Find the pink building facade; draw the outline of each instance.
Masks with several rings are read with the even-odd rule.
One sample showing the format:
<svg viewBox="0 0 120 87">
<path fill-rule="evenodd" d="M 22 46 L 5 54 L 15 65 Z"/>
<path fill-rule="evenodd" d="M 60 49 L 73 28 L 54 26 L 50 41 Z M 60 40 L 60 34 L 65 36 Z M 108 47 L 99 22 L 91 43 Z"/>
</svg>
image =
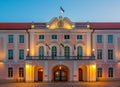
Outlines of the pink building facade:
<svg viewBox="0 0 120 87">
<path fill-rule="evenodd" d="M 31 82 L 40 81 L 89 81 L 112 80 L 119 80 L 120 78 L 120 71 L 119 73 L 120 67 L 120 44 L 119 46 L 120 40 L 120 23 L 94 23 L 73 22 L 69 19 L 67 17 L 63 18 L 60 16 L 59 18 L 55 17 L 50 22 L 44 23 L 0 23 L 0 80 L 21 81 Z"/>
</svg>

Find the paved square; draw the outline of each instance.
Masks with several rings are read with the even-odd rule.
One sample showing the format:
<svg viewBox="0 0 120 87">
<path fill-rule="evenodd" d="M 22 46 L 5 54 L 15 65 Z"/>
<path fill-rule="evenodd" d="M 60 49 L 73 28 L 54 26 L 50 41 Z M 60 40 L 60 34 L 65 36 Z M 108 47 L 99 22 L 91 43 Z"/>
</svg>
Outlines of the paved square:
<svg viewBox="0 0 120 87">
<path fill-rule="evenodd" d="M 0 87 L 120 87 L 120 81 L 116 81 L 112 82 L 63 82 L 59 83 L 61 82 L 53 83 L 38 83 L 40 82 L 34 83 L 0 83 Z"/>
</svg>

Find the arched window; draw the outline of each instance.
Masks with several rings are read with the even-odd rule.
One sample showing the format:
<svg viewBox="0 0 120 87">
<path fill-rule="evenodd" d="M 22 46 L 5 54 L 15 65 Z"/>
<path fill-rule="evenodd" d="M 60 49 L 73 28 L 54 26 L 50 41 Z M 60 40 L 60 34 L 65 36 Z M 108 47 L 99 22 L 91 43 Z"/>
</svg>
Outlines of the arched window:
<svg viewBox="0 0 120 87">
<path fill-rule="evenodd" d="M 83 48 L 80 46 L 78 46 L 77 49 L 77 55 L 78 57 L 83 56 Z"/>
<path fill-rule="evenodd" d="M 67 58 L 71 57 L 70 56 L 70 47 L 69 46 L 65 46 L 64 51 L 64 56 Z"/>
<path fill-rule="evenodd" d="M 52 58 L 56 57 L 57 55 L 57 48 L 58 47 L 54 46 L 52 48 L 51 54 Z"/>
<path fill-rule="evenodd" d="M 39 58 L 43 58 L 44 56 L 44 48 L 45 47 L 41 46 L 39 48 Z"/>
</svg>

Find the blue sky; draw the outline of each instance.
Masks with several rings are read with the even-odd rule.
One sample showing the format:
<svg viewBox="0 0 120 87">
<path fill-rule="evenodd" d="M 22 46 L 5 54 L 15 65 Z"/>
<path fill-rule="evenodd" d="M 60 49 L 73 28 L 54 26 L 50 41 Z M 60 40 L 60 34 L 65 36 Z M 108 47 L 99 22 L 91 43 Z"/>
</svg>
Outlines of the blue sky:
<svg viewBox="0 0 120 87">
<path fill-rule="evenodd" d="M 62 5 L 63 9 L 64 7 L 65 13 L 62 15 L 65 17 L 67 17 L 74 22 L 78 22 L 76 21 L 83 22 L 88 22 L 86 21 L 93 22 L 120 22 L 120 0 L 0 0 L 0 22 L 33 22 L 31 21 L 38 22 L 46 22 L 50 21 L 50 19 L 54 17 L 58 17 L 60 15 L 59 10 L 60 6 Z"/>
</svg>

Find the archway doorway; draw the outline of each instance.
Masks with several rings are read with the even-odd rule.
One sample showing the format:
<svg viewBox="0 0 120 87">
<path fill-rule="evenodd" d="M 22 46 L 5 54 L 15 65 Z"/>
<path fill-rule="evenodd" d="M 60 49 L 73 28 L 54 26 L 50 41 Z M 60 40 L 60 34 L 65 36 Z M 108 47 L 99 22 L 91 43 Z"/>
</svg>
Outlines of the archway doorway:
<svg viewBox="0 0 120 87">
<path fill-rule="evenodd" d="M 80 66 L 78 70 L 78 80 L 81 81 L 87 81 L 87 67 L 85 66 Z"/>
<path fill-rule="evenodd" d="M 58 65 L 54 67 L 53 70 L 53 79 L 51 80 L 56 81 L 68 81 L 69 77 L 69 71 L 68 67 L 67 67 L 63 65 Z"/>
<path fill-rule="evenodd" d="M 35 72 L 34 74 L 35 78 L 34 76 L 35 81 L 43 81 L 43 67 L 41 66 L 35 66 L 35 71 L 33 72 Z"/>
</svg>

